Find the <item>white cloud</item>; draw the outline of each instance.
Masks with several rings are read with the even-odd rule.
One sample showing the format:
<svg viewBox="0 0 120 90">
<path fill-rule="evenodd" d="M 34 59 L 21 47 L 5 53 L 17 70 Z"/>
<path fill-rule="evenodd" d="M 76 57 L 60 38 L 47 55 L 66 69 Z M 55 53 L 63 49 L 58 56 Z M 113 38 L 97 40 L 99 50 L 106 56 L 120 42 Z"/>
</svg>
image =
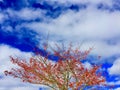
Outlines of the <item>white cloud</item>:
<svg viewBox="0 0 120 90">
<path fill-rule="evenodd" d="M 83 66 L 89 70 L 92 69 L 92 65 L 88 62 L 86 62 L 82 65 L 85 65 Z"/>
<path fill-rule="evenodd" d="M 72 3 L 76 4 L 80 3 L 85 4 L 95 4 L 102 3 L 110 5 L 112 4 L 112 0 L 58 0 L 60 1 L 56 0 L 54 0 L 51 2 L 56 1 L 60 3 L 66 4 L 70 3 L 74 4 Z M 49 1 L 50 0 L 48 0 L 48 1 Z"/>
<path fill-rule="evenodd" d="M 70 10 L 65 12 L 58 17 L 58 18 L 51 20 L 52 21 L 48 23 L 42 22 L 25 23 L 20 26 L 22 27 L 26 27 L 34 30 L 38 32 L 39 33 L 45 34 L 48 32 L 50 32 L 50 39 L 53 41 L 63 40 L 66 41 L 78 42 L 85 41 L 85 44 L 93 45 L 95 46 L 96 54 L 109 57 L 107 56 L 112 56 L 120 53 L 118 50 L 119 46 L 119 42 L 118 38 L 120 37 L 120 24 L 119 26 L 120 20 L 119 22 L 120 16 L 120 12 L 118 11 L 111 12 L 103 10 L 99 10 L 93 7 L 89 7 L 89 8 L 81 10 L 78 12 L 70 11 Z M 109 40 L 113 41 L 117 44 L 111 45 L 106 42 Z M 44 33 L 43 31 L 44 29 Z M 84 47 L 84 44 L 83 45 Z M 98 51 L 99 50 L 101 51 Z"/>
<path fill-rule="evenodd" d="M 21 27 L 26 27 L 36 31 L 37 32 L 43 35 L 47 35 L 48 31 L 50 34 L 50 42 L 55 42 L 61 40 L 65 41 L 80 42 L 84 41 L 82 47 L 83 45 L 85 49 L 90 47 L 94 46 L 95 48 L 92 53 L 92 54 L 99 55 L 106 57 L 115 56 L 113 55 L 120 54 L 120 51 L 118 50 L 120 43 L 119 44 L 120 30 L 120 24 L 119 26 L 120 20 L 119 22 L 120 16 L 120 12 L 118 11 L 110 12 L 107 10 L 100 10 L 95 7 L 94 8 L 94 4 L 102 3 L 111 5 L 114 2 L 111 0 L 69 0 L 61 0 L 57 2 L 69 2 L 73 3 L 77 2 L 84 3 L 91 3 L 91 6 L 88 6 L 87 9 L 83 9 L 77 12 L 76 12 L 69 10 L 65 12 L 63 10 L 63 12 L 59 17 L 55 19 L 51 19 L 47 17 L 44 16 L 44 12 L 39 9 L 33 10 L 35 9 L 26 8 L 22 9 L 19 11 L 14 11 L 10 9 L 7 10 L 7 11 L 10 15 L 11 16 L 16 16 L 22 19 L 27 20 L 34 20 L 35 18 L 39 18 L 41 17 L 51 22 L 37 22 L 27 23 L 23 23 L 17 26 L 16 25 L 16 29 L 21 29 Z M 112 45 L 107 42 L 109 40 L 114 42 L 117 44 L 112 44 Z M 11 27 L 8 27 L 8 30 L 11 30 Z M 53 0 L 55 1 L 57 0 Z"/>
<path fill-rule="evenodd" d="M 49 18 L 44 16 L 44 15 L 46 11 L 43 11 L 39 9 L 33 10 L 35 9 L 29 8 L 24 8 L 19 11 L 15 11 L 10 9 L 7 9 L 6 12 L 9 13 L 10 16 L 19 18 L 25 20 L 34 20 L 37 18 L 41 18 L 50 22 L 37 22 L 27 23 L 23 23 L 17 26 L 16 25 L 16 29 L 21 29 L 21 27 L 26 27 L 36 31 L 37 32 L 43 35 L 47 35 L 48 31 L 50 34 L 50 42 L 55 42 L 61 40 L 71 42 L 69 41 L 75 42 L 79 42 L 86 41 L 82 43 L 85 49 L 90 47 L 94 46 L 95 48 L 92 53 L 92 54 L 96 55 L 100 55 L 106 57 L 112 56 L 118 54 L 120 54 L 120 51 L 118 50 L 120 43 L 119 44 L 120 32 L 120 24 L 119 26 L 120 20 L 120 12 L 118 11 L 110 12 L 107 10 L 100 10 L 93 6 L 99 3 L 103 3 L 109 5 L 113 4 L 113 1 L 111 0 L 69 0 L 57 0 L 57 1 L 57 2 L 70 3 L 89 3 L 88 7 L 85 9 L 81 9 L 80 11 L 76 12 L 69 10 L 65 12 L 63 10 L 63 12 L 58 18 L 54 19 Z M 13 29 L 9 26 L 4 26 L 6 27 L 2 27 L 2 29 L 9 30 L 9 31 Z M 108 42 L 107 44 L 107 40 L 110 40 L 115 42 L 117 44 L 111 45 Z M 53 2 L 56 1 L 56 0 L 54 0 Z M 50 1 L 48 2 L 52 2 L 52 1 Z M 3 15 L 0 16 L 3 17 Z"/>
<path fill-rule="evenodd" d="M 43 88 L 44 90 L 48 90 L 48 87 L 47 87 L 43 85 L 38 85 L 27 83 L 23 83 L 22 80 L 15 78 L 14 78 L 10 76 L 5 76 L 4 73 L 5 70 L 9 70 L 14 67 L 16 67 L 16 65 L 13 65 L 10 61 L 9 55 L 10 56 L 16 57 L 16 56 L 24 59 L 29 60 L 29 59 L 32 55 L 32 53 L 30 52 L 23 52 L 18 49 L 11 47 L 7 45 L 1 44 L 0 47 L 0 63 L 1 61 L 0 66 L 0 76 L 3 76 L 1 77 L 3 78 L 0 77 L 0 90 L 9 90 L 7 89 L 12 90 L 39 90 L 39 87 Z"/>
<path fill-rule="evenodd" d="M 16 87 L 12 88 L 9 88 L 9 90 L 39 90 L 39 88 L 31 87 Z M 3 88 L 1 89 L 0 90 L 8 90 L 8 88 Z"/>
<path fill-rule="evenodd" d="M 23 85 L 21 87 L 26 85 L 18 80 L 11 78 L 13 77 L 6 76 L 4 75 L 4 71 L 7 70 L 11 69 L 13 67 L 17 67 L 11 63 L 10 60 L 9 56 L 13 56 L 14 57 L 15 56 L 23 58 L 27 59 L 26 60 L 30 57 L 31 57 L 32 53 L 28 52 L 30 53 L 23 52 L 15 48 L 13 48 L 7 45 L 1 44 L 0 47 L 0 63 L 1 61 L 0 66 L 0 76 L 2 76 L 2 78 L 0 78 L 0 90 L 9 90 L 7 89 L 12 90 L 16 90 L 15 87 L 18 86 Z M 24 88 L 23 90 L 30 90 L 26 88 L 27 89 Z M 39 90 L 37 89 L 30 89 L 33 90 Z M 30 86 L 29 84 L 28 86 Z M 31 88 L 33 88 L 32 86 Z M 37 86 L 36 88 L 38 88 Z"/>
<path fill-rule="evenodd" d="M 7 70 L 14 66 L 10 61 L 10 56 L 17 57 L 15 56 L 19 57 L 27 59 L 26 60 L 31 57 L 32 53 L 29 53 L 23 52 L 18 49 L 13 48 L 7 45 L 2 44 L 1 46 L 0 44 L 0 62 L 3 62 L 1 63 L 0 64 L 0 68 L 1 68 L 0 70 L 0 74 L 3 74 L 4 70 Z"/>
<path fill-rule="evenodd" d="M 33 84 L 25 83 L 24 83 L 18 79 L 13 78 L 9 76 L 7 76 L 1 79 L 0 80 L 0 90 L 9 90 L 7 89 L 12 90 L 38 90 L 40 89 L 38 88 L 42 86 L 35 86 Z"/>
<path fill-rule="evenodd" d="M 118 86 L 120 85 L 120 80 L 117 81 L 114 81 L 106 83 L 109 84 L 107 85 L 113 86 L 114 90 L 120 90 L 120 88 L 119 87 L 115 88 L 115 86 L 119 85 Z"/>
<path fill-rule="evenodd" d="M 85 50 L 91 48 L 89 47 L 93 47 L 93 49 L 90 54 L 95 55 L 99 55 L 104 58 L 105 56 L 106 58 L 112 56 L 119 55 L 120 53 L 119 49 L 120 43 L 114 44 L 113 45 L 106 42 L 107 41 L 101 41 L 103 40 L 99 41 L 96 41 L 92 40 L 94 41 L 89 41 L 83 42 L 83 45 L 81 46 L 81 50 Z"/>
<path fill-rule="evenodd" d="M 0 13 L 0 23 L 2 23 L 4 21 L 5 17 L 3 13 Z"/>
<path fill-rule="evenodd" d="M 44 19 L 43 18 L 44 11 L 43 11 L 39 9 L 25 8 L 21 9 L 20 11 L 16 11 L 11 9 L 7 9 L 6 12 L 12 17 L 21 18 L 19 19 L 26 20 L 34 20 L 38 18 Z"/>
<path fill-rule="evenodd" d="M 117 82 L 108 82 L 109 85 L 120 85 L 120 81 L 115 81 Z"/>
<path fill-rule="evenodd" d="M 120 75 L 120 58 L 116 59 L 118 60 L 115 60 L 112 66 L 113 67 L 108 68 L 108 71 L 110 75 Z M 120 85 L 120 80 L 119 83 Z"/>
<path fill-rule="evenodd" d="M 16 13 L 18 16 L 19 17 L 26 20 L 33 20 L 37 18 L 41 18 L 42 14 L 42 11 L 40 10 L 36 10 L 32 9 L 34 10 L 27 8 L 25 8 L 20 11 L 21 12 Z"/>
<path fill-rule="evenodd" d="M 116 88 L 115 90 L 120 90 L 120 88 Z"/>
</svg>

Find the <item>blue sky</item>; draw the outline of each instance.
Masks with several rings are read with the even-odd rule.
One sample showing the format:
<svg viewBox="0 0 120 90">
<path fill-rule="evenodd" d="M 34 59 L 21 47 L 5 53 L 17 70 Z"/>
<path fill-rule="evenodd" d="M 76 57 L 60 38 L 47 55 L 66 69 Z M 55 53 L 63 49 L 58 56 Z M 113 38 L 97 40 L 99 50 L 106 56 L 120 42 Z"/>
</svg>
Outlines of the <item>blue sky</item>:
<svg viewBox="0 0 120 90">
<path fill-rule="evenodd" d="M 4 76 L 3 71 L 7 69 L 8 71 L 11 67 L 15 67 L 10 63 L 9 59 L 9 55 L 22 57 L 28 59 L 34 54 L 33 49 L 35 46 L 39 46 L 39 47 L 42 52 L 42 45 L 45 41 L 47 37 L 47 36 L 49 32 L 49 43 L 54 46 L 54 43 L 59 43 L 63 42 L 67 45 L 70 41 L 71 42 L 76 46 L 79 44 L 77 43 L 81 44 L 81 50 L 85 50 L 89 48 L 90 47 L 94 47 L 93 51 L 90 54 L 85 63 L 86 66 L 89 67 L 91 66 L 91 63 L 102 64 L 103 64 L 102 70 L 103 70 L 105 74 L 107 79 L 107 83 L 115 86 L 114 90 L 120 90 L 120 34 L 120 0 L 0 0 L 0 69 L 0 90 L 14 90 L 42 90 L 39 88 L 44 86 L 42 86 L 23 83 L 18 79 L 14 79 L 11 77 L 6 77 Z M 97 59 L 97 56 L 101 56 L 100 60 Z"/>
</svg>

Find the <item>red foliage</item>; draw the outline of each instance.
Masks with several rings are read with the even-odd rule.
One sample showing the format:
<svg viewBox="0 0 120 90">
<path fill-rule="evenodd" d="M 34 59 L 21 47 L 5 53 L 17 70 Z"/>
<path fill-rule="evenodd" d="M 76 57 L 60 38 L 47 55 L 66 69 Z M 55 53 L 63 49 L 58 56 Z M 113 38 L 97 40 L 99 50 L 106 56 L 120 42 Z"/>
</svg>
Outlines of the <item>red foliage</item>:
<svg viewBox="0 0 120 90">
<path fill-rule="evenodd" d="M 11 71 L 5 71 L 5 75 L 10 75 L 16 77 L 14 78 L 19 78 L 23 80 L 25 82 L 29 82 L 29 83 L 46 85 L 50 87 L 55 90 L 57 89 L 60 90 L 66 90 L 70 89 L 74 90 L 78 90 L 79 87 L 81 90 L 86 86 L 103 85 L 105 84 L 105 79 L 100 73 L 96 73 L 96 72 L 100 67 L 94 65 L 92 69 L 88 69 L 84 67 L 83 63 L 80 61 L 86 58 L 92 49 L 91 47 L 90 49 L 85 51 L 86 52 L 81 52 L 78 47 L 77 49 L 76 47 L 74 50 L 70 44 L 68 49 L 66 48 L 65 50 L 57 45 L 57 49 L 50 49 L 55 53 L 53 54 L 59 57 L 59 60 L 56 62 L 49 61 L 47 56 L 45 57 L 40 56 L 42 55 L 38 55 L 34 57 L 31 57 L 29 61 L 29 62 L 24 61 L 19 58 L 16 58 L 10 57 L 13 64 L 17 64 L 20 68 L 12 68 Z M 43 49 L 47 51 L 47 48 Z M 84 87 L 80 87 L 83 86 L 84 84 Z"/>
</svg>

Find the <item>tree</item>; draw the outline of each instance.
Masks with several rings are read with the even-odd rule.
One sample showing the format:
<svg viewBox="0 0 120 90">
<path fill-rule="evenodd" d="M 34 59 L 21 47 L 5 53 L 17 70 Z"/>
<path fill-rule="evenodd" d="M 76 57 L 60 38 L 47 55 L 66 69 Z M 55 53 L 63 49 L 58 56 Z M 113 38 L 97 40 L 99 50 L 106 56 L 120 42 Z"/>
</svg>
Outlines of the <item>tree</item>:
<svg viewBox="0 0 120 90">
<path fill-rule="evenodd" d="M 20 67 L 18 68 L 13 68 L 9 71 L 6 70 L 4 73 L 6 74 L 4 75 L 10 75 L 16 78 L 19 78 L 23 80 L 23 82 L 27 82 L 35 84 L 40 84 L 48 86 L 54 90 L 82 90 L 86 87 L 88 86 L 103 85 L 105 84 L 105 79 L 98 70 L 100 67 L 101 66 L 93 65 L 91 69 L 85 68 L 83 63 L 80 61 L 86 59 L 86 58 L 92 49 L 92 48 L 83 52 L 82 53 L 78 47 L 77 47 L 73 49 L 73 47 L 71 44 L 67 47 L 69 48 L 60 47 L 60 46 L 56 44 L 56 49 L 53 49 L 51 46 L 51 49 L 54 55 L 58 57 L 58 61 L 54 62 L 50 60 L 49 61 L 49 57 L 50 53 L 46 53 L 48 54 L 43 57 L 38 51 L 37 55 L 30 58 L 29 62 L 20 58 L 18 58 L 10 57 L 13 64 L 16 64 Z M 44 46 L 44 50 L 47 52 L 48 47 L 46 46 Z"/>
</svg>

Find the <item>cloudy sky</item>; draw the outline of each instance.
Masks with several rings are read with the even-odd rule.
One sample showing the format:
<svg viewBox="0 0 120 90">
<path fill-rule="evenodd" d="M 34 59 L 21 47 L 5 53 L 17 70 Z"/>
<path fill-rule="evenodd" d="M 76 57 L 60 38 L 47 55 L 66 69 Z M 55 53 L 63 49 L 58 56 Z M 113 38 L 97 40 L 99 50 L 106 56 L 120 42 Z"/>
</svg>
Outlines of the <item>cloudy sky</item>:
<svg viewBox="0 0 120 90">
<path fill-rule="evenodd" d="M 45 41 L 47 37 L 47 36 L 49 32 L 49 42 L 52 46 L 55 43 L 59 43 L 63 42 L 67 45 L 71 41 L 75 46 L 79 44 L 81 45 L 81 50 L 85 50 L 91 47 L 94 47 L 93 51 L 90 54 L 87 59 L 85 63 L 88 67 L 92 64 L 90 63 L 103 64 L 102 69 L 106 75 L 105 75 L 107 79 L 107 83 L 111 85 L 114 85 L 114 90 L 120 90 L 120 0 L 0 0 L 0 90 L 14 90 L 41 90 L 43 86 L 29 84 L 23 83 L 18 79 L 17 80 L 11 77 L 5 77 L 3 73 L 3 71 L 7 69 L 8 71 L 11 67 L 15 67 L 10 63 L 9 56 L 17 56 L 22 57 L 28 59 L 34 54 L 33 49 L 35 46 L 39 46 L 39 47 L 42 52 L 42 46 L 41 46 Z M 100 60 L 97 59 L 97 56 L 101 56 Z M 104 90 L 108 90 L 110 89 L 106 89 Z"/>
</svg>

